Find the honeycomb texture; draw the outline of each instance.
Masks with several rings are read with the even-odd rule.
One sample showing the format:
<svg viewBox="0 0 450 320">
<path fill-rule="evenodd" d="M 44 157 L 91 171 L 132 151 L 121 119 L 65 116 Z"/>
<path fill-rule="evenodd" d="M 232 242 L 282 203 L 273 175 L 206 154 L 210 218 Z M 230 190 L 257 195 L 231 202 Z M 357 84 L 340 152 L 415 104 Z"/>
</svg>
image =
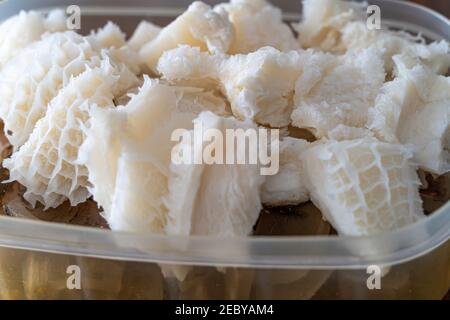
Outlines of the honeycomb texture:
<svg viewBox="0 0 450 320">
<path fill-rule="evenodd" d="M 412 223 L 424 217 L 421 200 L 418 191 L 419 181 L 416 171 L 416 167 L 409 163 L 413 153 L 405 146 L 380 142 L 372 138 L 351 140 L 320 142 L 305 151 L 302 155 L 305 167 L 306 182 L 314 204 L 320 208 L 324 216 L 340 234 L 357 236 L 377 233 L 382 231 L 395 229 Z"/>
<path fill-rule="evenodd" d="M 115 95 L 120 94 L 137 81 L 137 80 L 126 67 L 122 65 L 117 67 L 110 64 L 109 60 L 103 60 L 100 67 L 87 70 L 83 73 L 69 82 L 50 103 L 46 115 L 36 123 L 36 127 L 28 140 L 11 158 L 4 161 L 4 166 L 10 170 L 10 180 L 19 182 L 27 188 L 24 197 L 34 207 L 38 201 L 46 207 L 56 207 L 68 199 L 73 206 L 85 201 L 89 196 L 87 185 L 88 173 L 86 167 L 77 164 L 78 150 L 86 137 L 82 128 L 89 125 L 89 109 L 93 106 L 104 108 L 114 108 L 113 99 Z M 128 83 L 124 87 L 124 80 L 128 77 Z"/>
<path fill-rule="evenodd" d="M 59 90 L 69 82 L 71 77 L 79 75 L 89 67 L 99 66 L 100 62 L 100 54 L 101 48 L 87 38 L 81 36 L 71 31 L 61 33 L 47 34 L 42 39 L 23 50 L 13 59 L 8 62 L 0 71 L 0 116 L 5 124 L 5 133 L 16 151 L 27 140 L 35 126 L 36 122 L 45 115 L 48 103 L 58 94 Z"/>
</svg>

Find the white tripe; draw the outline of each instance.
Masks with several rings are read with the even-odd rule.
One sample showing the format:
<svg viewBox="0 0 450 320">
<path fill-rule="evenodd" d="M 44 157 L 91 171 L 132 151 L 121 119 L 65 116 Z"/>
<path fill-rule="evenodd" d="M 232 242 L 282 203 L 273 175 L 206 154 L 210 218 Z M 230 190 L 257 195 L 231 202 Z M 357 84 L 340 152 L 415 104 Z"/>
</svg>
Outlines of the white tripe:
<svg viewBox="0 0 450 320">
<path fill-rule="evenodd" d="M 219 109 L 218 100 L 211 100 L 211 95 L 192 88 L 171 87 L 145 77 L 144 83 L 137 94 L 132 96 L 128 104 L 113 110 L 102 110 L 95 107 L 91 112 L 91 126 L 86 132 L 87 138 L 80 150 L 80 162 L 85 164 L 89 172 L 90 190 L 98 204 L 103 208 L 105 218 L 113 230 L 163 232 L 167 218 L 168 210 L 163 203 L 163 196 L 167 193 L 171 159 L 171 151 L 176 142 L 170 140 L 174 129 L 192 128 L 192 122 L 201 111 L 214 110 L 220 114 L 226 113 L 226 103 L 222 104 L 223 111 Z M 105 165 L 105 156 L 108 160 Z"/>
<path fill-rule="evenodd" d="M 398 54 L 408 54 L 413 57 L 420 60 L 438 74 L 445 74 L 450 66 L 450 47 L 448 42 L 444 40 L 427 44 L 421 36 L 415 36 L 403 31 L 398 32 L 389 30 L 382 24 L 380 29 L 369 29 L 366 10 L 369 5 L 365 2 L 357 2 L 337 0 L 303 0 L 303 19 L 295 27 L 299 34 L 298 39 L 303 48 L 317 48 L 322 50 L 341 54 L 351 50 L 361 50 L 373 47 L 384 51 L 383 57 L 386 71 L 391 73 L 394 65 L 392 57 Z"/>
<path fill-rule="evenodd" d="M 37 121 L 45 115 L 48 103 L 57 95 L 59 91 L 69 83 L 71 77 L 79 75 L 88 68 L 99 67 L 102 59 L 102 51 L 106 50 L 111 59 L 119 63 L 123 63 L 135 73 L 139 73 L 139 66 L 136 57 L 131 50 L 125 47 L 119 48 L 103 49 L 94 37 L 84 37 L 71 31 L 60 33 L 45 34 L 41 40 L 36 42 L 24 49 L 15 57 L 8 62 L 0 71 L 0 117 L 4 122 L 5 126 L 4 130 L 8 139 L 15 150 L 25 143 L 33 130 Z"/>
<path fill-rule="evenodd" d="M 95 32 L 91 32 L 91 38 L 95 39 L 102 48 L 108 49 L 109 55 L 116 61 L 120 63 L 124 63 L 128 68 L 136 74 L 140 74 L 141 71 L 138 53 L 129 46 L 127 42 L 125 33 L 121 30 L 119 26 L 114 23 L 109 21 L 106 25 L 99 29 Z"/>
<path fill-rule="evenodd" d="M 298 41 L 303 48 L 318 48 L 325 51 L 336 51 L 336 47 L 340 45 L 341 31 L 349 22 L 360 20 L 367 19 L 365 11 L 367 4 L 366 2 L 357 2 L 337 0 L 302 0 L 302 19 L 300 23 L 293 26 L 298 33 Z"/>
<path fill-rule="evenodd" d="M 106 25 L 99 29 L 95 32 L 91 32 L 91 34 L 99 43 L 102 47 L 107 48 L 120 48 L 126 45 L 126 35 L 122 31 L 119 26 L 109 20 Z"/>
<path fill-rule="evenodd" d="M 265 0 L 232 0 L 227 3 L 223 3 L 214 7 L 214 11 L 219 12 L 225 11 L 227 13 L 235 31 L 235 37 L 227 53 L 232 54 L 243 54 L 253 52 L 265 46 L 270 46 L 282 51 L 298 50 L 299 46 L 291 29 L 283 20 L 282 11 Z"/>
<path fill-rule="evenodd" d="M 415 38 L 405 32 L 394 32 L 387 30 L 372 30 L 368 29 L 366 23 L 362 21 L 349 23 L 342 29 L 341 48 L 343 50 L 363 49 L 372 46 L 384 50 L 384 55 L 385 67 L 388 72 L 392 72 L 394 65 L 393 56 L 400 54 L 406 54 L 428 66 L 436 73 L 445 74 L 448 70 L 450 66 L 450 46 L 448 42 L 443 40 L 426 44 L 419 38 Z"/>
<path fill-rule="evenodd" d="M 157 68 L 160 74 L 172 84 L 185 83 L 206 88 L 214 87 L 225 95 L 230 102 L 233 114 L 239 120 L 250 119 L 260 124 L 269 125 L 273 127 L 285 127 L 291 122 L 290 116 L 294 105 L 294 92 L 297 80 L 303 73 L 309 84 L 312 76 L 323 76 L 315 71 L 320 68 L 320 63 L 334 59 L 334 56 L 312 51 L 295 51 L 283 52 L 270 47 L 265 47 L 251 53 L 229 56 L 222 54 L 211 55 L 196 48 L 187 46 L 180 46 L 175 49 L 167 51 L 162 55 Z"/>
<path fill-rule="evenodd" d="M 160 32 L 161 32 L 162 28 L 148 21 L 145 20 L 141 21 L 128 41 L 128 45 L 138 53 L 142 47 L 146 44 L 155 39 Z"/>
<path fill-rule="evenodd" d="M 261 190 L 261 196 L 262 202 L 266 205 L 276 206 L 283 205 L 294 205 L 309 201 L 309 192 L 305 186 L 303 168 L 302 162 L 299 156 L 311 145 L 306 140 L 293 138 L 289 137 L 285 137 L 280 143 L 279 152 L 279 172 L 275 175 L 267 176 Z"/>
<path fill-rule="evenodd" d="M 9 60 L 18 54 L 23 49 L 34 42 L 39 40 L 44 33 L 49 32 L 55 32 L 67 30 L 66 21 L 66 17 L 63 10 L 53 10 L 46 16 L 43 14 L 33 11 L 28 12 L 22 11 L 18 14 L 6 20 L 0 24 L 0 69 Z"/>
<path fill-rule="evenodd" d="M 306 69 L 307 71 L 297 80 L 294 102 L 295 106 L 291 116 L 293 126 L 310 130 L 317 138 L 326 137 L 328 133 L 339 125 L 361 128 L 366 124 L 369 108 L 373 106 L 376 98 L 385 80 L 385 75 L 382 52 L 374 48 L 370 48 L 360 51 L 350 51 L 342 56 L 337 56 L 317 64 L 316 69 L 310 66 Z"/>
<path fill-rule="evenodd" d="M 146 21 L 140 23 L 129 40 L 117 25 L 111 22 L 85 37 L 67 30 L 65 12 L 56 10 L 46 15 L 34 12 L 22 12 L 0 24 L 0 118 L 14 153 L 2 163 L 10 173 L 10 181 L 17 181 L 26 188 L 24 198 L 33 206 L 40 202 L 45 208 L 56 207 L 67 200 L 74 206 L 92 196 L 112 230 L 187 236 L 192 235 L 233 237 L 250 235 L 263 206 L 296 205 L 311 200 L 340 235 L 363 236 L 399 228 L 424 218 L 417 168 L 439 175 L 450 172 L 450 77 L 445 76 L 450 66 L 450 44 L 445 40 L 428 44 L 422 37 L 384 29 L 371 31 L 367 25 L 366 3 L 337 0 L 303 0 L 303 20 L 295 26 L 299 39 L 283 20 L 282 12 L 265 0 L 231 0 L 213 7 L 196 0 L 179 17 L 163 28 Z M 227 142 L 198 136 L 195 129 L 199 126 L 225 138 L 230 129 L 259 130 L 262 126 L 281 129 L 283 138 L 266 144 L 279 143 L 279 171 L 273 176 L 262 176 L 262 164 L 228 164 L 208 163 L 218 152 L 204 153 L 213 146 L 229 153 Z M 168 266 L 164 270 L 183 280 L 190 268 Z M 188 154 L 202 163 L 174 163 L 174 156 Z M 311 132 L 319 141 L 312 142 L 287 136 L 297 134 Z M 247 160 L 256 155 L 254 149 L 246 148 Z M 177 140 L 176 129 L 183 129 L 183 141 Z M 145 72 L 161 78 L 152 80 Z M 241 248 L 246 255 L 249 248 Z"/>
<path fill-rule="evenodd" d="M 196 1 L 189 6 L 187 10 L 171 23 L 161 30 L 156 37 L 143 46 L 140 52 L 140 56 L 143 61 L 151 71 L 156 72 L 156 66 L 161 55 L 166 51 L 175 48 L 179 45 L 183 44 L 198 47 L 203 51 L 208 51 L 213 53 L 220 52 L 227 52 L 234 38 L 234 30 L 233 26 L 229 20 L 228 15 L 225 11 L 214 11 L 211 7 L 200 1 Z"/>
<path fill-rule="evenodd" d="M 85 138 L 83 127 L 89 127 L 89 111 L 91 107 L 106 108 L 114 108 L 113 97 L 122 94 L 137 82 L 135 75 L 124 65 L 112 65 L 107 57 L 99 67 L 89 68 L 77 77 L 71 79 L 67 85 L 56 96 L 50 103 L 45 116 L 38 121 L 30 137 L 24 145 L 3 163 L 5 168 L 9 169 L 11 181 L 17 181 L 27 188 L 24 197 L 33 207 L 38 202 L 42 203 L 46 208 L 58 206 L 67 199 L 73 205 L 83 202 L 90 196 L 88 189 L 88 173 L 86 167 L 77 163 L 79 149 Z"/>
<path fill-rule="evenodd" d="M 101 48 L 94 42 L 71 31 L 61 33 L 47 34 L 42 39 L 23 50 L 0 70 L 0 118 L 5 122 L 5 133 L 16 151 L 26 141 L 34 128 L 37 121 L 44 116 L 49 102 L 58 94 L 59 90 L 69 82 L 72 76 L 77 76 L 90 67 L 94 67 L 100 64 L 100 54 Z"/>
<path fill-rule="evenodd" d="M 168 183 L 168 195 L 164 198 L 164 202 L 168 209 L 168 216 L 166 230 L 167 234 L 182 235 L 244 236 L 250 234 L 259 216 L 261 209 L 260 189 L 265 177 L 260 174 L 260 164 L 230 164 L 204 163 L 208 148 L 224 148 L 215 140 L 214 147 L 199 136 L 194 138 L 195 132 L 191 129 L 189 141 L 181 141 L 173 152 L 181 154 L 193 154 L 193 160 L 196 156 L 203 159 L 203 163 L 199 164 L 189 163 L 171 164 Z M 204 135 L 210 130 L 215 130 L 215 133 L 220 132 L 224 138 L 228 129 L 257 130 L 256 125 L 250 121 L 242 122 L 231 117 L 227 118 L 221 117 L 209 112 L 202 112 L 194 121 L 194 125 L 202 125 Z M 252 152 L 250 147 L 236 152 Z M 230 151 L 225 147 L 224 151 Z"/>
<path fill-rule="evenodd" d="M 340 234 L 356 236 L 372 234 L 402 227 L 412 223 L 424 217 L 421 200 L 418 189 L 420 183 L 416 171 L 416 167 L 411 163 L 412 153 L 410 148 L 403 145 L 380 142 L 373 138 L 354 139 L 356 140 L 334 141 L 320 141 L 315 143 L 305 151 L 301 155 L 305 170 L 305 181 L 313 202 L 321 211 L 324 216 Z"/>
<path fill-rule="evenodd" d="M 374 107 L 369 110 L 369 117 L 367 126 L 383 141 L 406 144 L 414 145 L 414 161 L 423 169 L 438 174 L 443 174 L 450 171 L 450 78 L 438 75 L 428 68 L 420 64 L 416 64 L 404 56 L 394 56 L 398 76 L 392 81 L 385 83 L 377 99 Z"/>
</svg>

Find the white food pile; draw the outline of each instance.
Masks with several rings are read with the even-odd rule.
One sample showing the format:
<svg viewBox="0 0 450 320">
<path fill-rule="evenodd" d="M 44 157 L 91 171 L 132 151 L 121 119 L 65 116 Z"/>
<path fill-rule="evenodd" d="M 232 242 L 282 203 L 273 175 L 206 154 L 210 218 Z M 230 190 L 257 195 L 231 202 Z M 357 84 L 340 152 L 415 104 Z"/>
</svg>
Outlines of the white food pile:
<svg viewBox="0 0 450 320">
<path fill-rule="evenodd" d="M 197 1 L 165 28 L 143 20 L 128 39 L 118 26 L 111 22 L 87 36 L 66 29 L 64 12 L 54 11 L 47 15 L 34 12 L 22 12 L 0 24 L 0 117 L 14 152 L 2 165 L 10 171 L 10 181 L 17 181 L 26 188 L 24 197 L 32 206 L 57 207 L 67 200 L 74 206 L 93 196 L 112 230 L 183 235 L 244 236 L 251 234 L 263 206 L 297 205 L 311 200 L 339 234 L 357 236 L 374 234 L 408 225 L 425 217 L 419 192 L 418 168 L 438 176 L 450 172 L 450 77 L 446 76 L 450 66 L 450 45 L 445 40 L 428 44 L 421 38 L 398 32 L 367 29 L 364 4 L 337 0 L 303 0 L 304 16 L 293 28 L 283 22 L 281 11 L 265 0 L 233 0 L 213 7 Z M 171 161 L 172 151 L 202 150 L 204 142 L 194 139 L 177 144 L 170 139 L 175 129 L 186 129 L 193 138 L 196 123 L 223 133 L 229 129 L 279 128 L 282 133 L 279 143 L 279 169 L 276 175 L 262 176 L 257 164 L 176 164 Z M 317 139 L 312 142 L 288 136 L 288 127 L 308 130 Z"/>
</svg>

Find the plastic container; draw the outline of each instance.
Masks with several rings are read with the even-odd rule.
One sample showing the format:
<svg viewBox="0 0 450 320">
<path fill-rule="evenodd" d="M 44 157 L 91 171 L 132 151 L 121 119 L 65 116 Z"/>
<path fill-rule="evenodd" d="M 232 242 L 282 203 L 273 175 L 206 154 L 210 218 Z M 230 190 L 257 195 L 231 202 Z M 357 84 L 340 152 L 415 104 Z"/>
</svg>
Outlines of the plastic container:
<svg viewBox="0 0 450 320">
<path fill-rule="evenodd" d="M 375 236 L 358 238 L 330 236 L 324 237 L 261 237 L 226 239 L 199 237 L 172 237 L 114 232 L 104 230 L 0 216 L 0 299 L 7 299 L 270 299 L 339 299 L 346 298 L 359 299 L 372 298 L 395 299 L 442 299 L 450 287 L 450 202 L 430 217 L 416 224 L 397 231 Z M 116 21 L 129 34 L 141 19 L 145 18 L 160 24 L 167 23 L 191 1 L 147 1 L 141 0 L 58 1 L 44 0 L 40 1 L 14 0 L 0 4 L 0 19 L 7 18 L 22 9 L 41 8 L 78 4 L 82 6 L 82 26 L 85 31 L 102 26 L 109 19 Z M 450 38 L 450 21 L 428 9 L 409 3 L 379 0 L 370 2 L 381 6 L 383 22 L 413 31 L 420 31 L 430 39 Z M 300 3 L 286 0 L 276 2 L 286 13 L 286 20 L 298 20 Z M 382 275 L 380 282 L 381 289 L 369 289 L 368 284 L 376 284 L 367 272 L 367 266 L 377 265 Z M 164 275 L 162 269 L 166 273 L 187 274 L 184 280 Z"/>
</svg>

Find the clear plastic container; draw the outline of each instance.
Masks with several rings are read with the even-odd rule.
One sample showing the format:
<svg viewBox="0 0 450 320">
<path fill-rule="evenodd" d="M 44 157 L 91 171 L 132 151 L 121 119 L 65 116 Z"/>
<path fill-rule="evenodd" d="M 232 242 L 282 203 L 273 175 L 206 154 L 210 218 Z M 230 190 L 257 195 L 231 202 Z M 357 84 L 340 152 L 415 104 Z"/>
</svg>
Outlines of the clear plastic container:
<svg viewBox="0 0 450 320">
<path fill-rule="evenodd" d="M 0 216 L 0 299 L 263 299 L 409 299 L 442 299 L 450 287 L 450 202 L 430 217 L 416 224 L 394 232 L 368 237 L 307 236 L 299 237 L 261 237 L 226 239 L 210 237 L 174 237 L 116 232 L 106 230 Z M 5 19 L 23 9 L 47 9 L 51 7 L 78 4 L 82 7 L 82 26 L 85 31 L 102 26 L 109 19 L 118 23 L 129 34 L 142 18 L 163 24 L 174 18 L 190 1 L 100 0 L 96 1 L 14 0 L 0 4 L 0 20 Z M 369 1 L 381 7 L 383 23 L 421 33 L 431 39 L 450 39 L 450 21 L 428 9 L 413 4 L 397 1 Z M 299 1 L 276 1 L 286 14 L 286 20 L 298 20 L 300 9 Z M 372 283 L 367 267 L 377 265 L 382 274 L 380 283 L 381 289 L 369 289 L 367 282 Z M 74 276 L 80 275 L 81 289 L 72 289 Z M 184 280 L 167 275 L 168 271 L 178 274 L 187 274 Z"/>
</svg>

